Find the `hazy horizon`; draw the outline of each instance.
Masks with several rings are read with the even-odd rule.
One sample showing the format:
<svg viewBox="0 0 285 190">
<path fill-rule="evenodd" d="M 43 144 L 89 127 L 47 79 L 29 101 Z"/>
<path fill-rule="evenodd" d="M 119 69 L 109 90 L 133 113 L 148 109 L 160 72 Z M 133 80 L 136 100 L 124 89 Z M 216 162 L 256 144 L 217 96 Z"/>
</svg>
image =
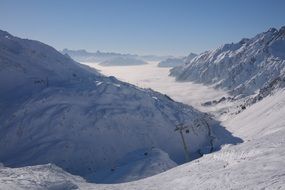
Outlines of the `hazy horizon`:
<svg viewBox="0 0 285 190">
<path fill-rule="evenodd" d="M 285 2 L 281 0 L 269 1 L 271 0 L 251 0 L 253 1 L 240 0 L 235 2 L 223 0 L 214 2 L 209 0 L 202 1 L 184 0 L 177 1 L 163 0 L 152 1 L 148 0 L 141 1 L 121 0 L 123 1 L 107 0 L 100 0 L 79 2 L 74 0 L 69 1 L 65 0 L 59 1 L 43 1 L 29 0 L 25 1 L 15 0 L 3 1 L 0 8 L 0 16 L 2 19 L 0 25 L 0 29 L 20 37 L 38 40 L 48 44 L 60 50 L 65 48 L 75 50 L 84 49 L 90 52 L 95 52 L 95 51 L 125 53 L 144 55 L 164 55 L 185 56 L 191 52 L 196 53 L 200 53 L 217 47 L 225 43 L 236 42 L 245 37 L 251 37 L 258 33 L 268 30 L 271 27 L 279 28 L 284 25 L 285 11 L 282 10 L 285 6 Z"/>
</svg>

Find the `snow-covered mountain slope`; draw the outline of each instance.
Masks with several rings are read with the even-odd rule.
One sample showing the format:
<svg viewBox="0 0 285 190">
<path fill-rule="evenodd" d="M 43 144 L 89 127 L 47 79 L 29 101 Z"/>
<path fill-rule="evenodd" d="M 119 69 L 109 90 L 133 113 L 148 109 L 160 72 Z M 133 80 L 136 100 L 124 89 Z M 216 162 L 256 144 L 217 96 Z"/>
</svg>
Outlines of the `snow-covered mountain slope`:
<svg viewBox="0 0 285 190">
<path fill-rule="evenodd" d="M 179 66 L 183 64 L 184 64 L 184 59 L 182 58 L 169 58 L 165 60 L 164 60 L 160 62 L 159 62 L 158 66 L 161 67 L 172 67 Z"/>
<path fill-rule="evenodd" d="M 113 77 L 106 77 L 91 69 L 74 61 L 58 52 L 54 49 L 42 43 L 30 40 L 20 39 L 0 30 L 0 161 L 7 166 L 15 167 L 39 164 L 53 163 L 74 174 L 85 176 L 98 171 L 109 171 L 115 167 L 120 167 L 123 158 L 127 159 L 126 154 L 142 149 L 157 148 L 169 156 L 171 160 L 179 164 L 184 162 L 184 153 L 180 135 L 174 130 L 177 124 L 182 123 L 189 126 L 189 133 L 185 134 L 186 142 L 190 147 L 190 155 L 194 158 L 221 144 L 213 132 L 217 129 L 227 132 L 217 125 L 212 126 L 208 116 L 189 106 L 175 102 L 167 96 L 148 89 L 141 89 L 130 84 L 119 81 Z M 163 169 L 173 166 L 168 164 Z M 147 176 L 146 172 L 141 176 Z M 226 143 L 234 142 L 230 140 Z"/>
<path fill-rule="evenodd" d="M 189 53 L 187 57 L 186 55 L 185 62 L 189 62 L 198 55 L 195 53 L 190 53 L 190 55 Z"/>
<path fill-rule="evenodd" d="M 197 56 L 197 54 L 192 53 L 191 52 L 188 56 L 180 58 L 169 58 L 160 62 L 159 62 L 158 66 L 161 67 L 175 67 L 183 65 L 187 62 L 190 62 L 193 58 Z"/>
<path fill-rule="evenodd" d="M 158 175 L 136 181 L 126 183 L 107 185 L 91 184 L 83 181 L 75 176 L 71 176 L 58 169 L 53 166 L 52 169 L 45 169 L 51 166 L 38 166 L 12 169 L 10 168 L 0 168 L 0 182 L 2 189 L 41 189 L 45 189 L 54 182 L 54 184 L 60 184 L 64 187 L 72 185 L 80 189 L 113 190 L 132 190 L 136 189 L 143 190 L 152 190 L 169 189 L 173 190 L 204 189 L 275 189 L 283 190 L 285 182 L 285 142 L 284 138 L 285 132 L 285 118 L 283 117 L 285 113 L 285 90 L 280 90 L 273 95 L 265 98 L 229 120 L 222 123 L 235 134 L 245 139 L 245 142 L 235 146 L 229 145 L 224 146 L 220 151 L 206 155 L 192 162 L 181 165 Z"/>
<path fill-rule="evenodd" d="M 226 44 L 214 50 L 205 52 L 199 55 L 182 67 L 174 68 L 171 73 L 171 75 L 176 76 L 176 79 L 181 81 L 188 80 L 206 84 L 212 84 L 218 87 L 226 89 L 230 91 L 230 93 L 236 96 L 246 96 L 254 94 L 259 90 L 265 87 L 278 78 L 284 81 L 285 75 L 285 26 L 278 30 L 273 28 L 272 28 L 267 31 L 257 35 L 250 39 L 242 39 L 239 43 Z"/>
<path fill-rule="evenodd" d="M 114 57 L 116 58 L 112 58 L 104 61 L 100 63 L 100 65 L 105 66 L 121 66 L 138 65 L 143 65 L 148 63 L 146 62 L 145 62 L 139 59 L 130 57 Z"/>
<path fill-rule="evenodd" d="M 41 190 L 70 190 L 79 188 L 77 183 L 85 183 L 85 180 L 83 178 L 76 176 L 70 174 L 58 167 L 52 164 L 47 164 L 45 165 L 34 166 L 30 166 L 19 168 L 6 168 L 4 167 L 0 168 L 0 190 L 19 190 L 23 189 L 36 190 L 34 189 Z"/>
<path fill-rule="evenodd" d="M 100 183 L 118 183 L 132 181 L 136 180 L 150 176 L 160 173 L 177 166 L 177 164 L 169 158 L 169 155 L 165 152 L 157 148 L 152 148 L 148 149 L 143 149 L 139 150 L 126 154 L 118 163 L 118 167 L 115 167 L 110 170 L 97 171 L 96 174 L 92 173 L 86 177 L 90 181 L 100 181 Z"/>
</svg>

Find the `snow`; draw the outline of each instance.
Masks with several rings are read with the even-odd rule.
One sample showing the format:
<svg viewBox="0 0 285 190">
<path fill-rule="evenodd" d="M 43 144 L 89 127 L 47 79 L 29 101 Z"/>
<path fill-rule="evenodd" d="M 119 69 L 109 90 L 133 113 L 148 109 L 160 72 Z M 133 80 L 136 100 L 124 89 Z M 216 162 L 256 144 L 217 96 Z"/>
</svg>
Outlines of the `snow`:
<svg viewBox="0 0 285 190">
<path fill-rule="evenodd" d="M 161 67 L 172 67 L 179 66 L 184 64 L 184 62 L 183 58 L 169 58 L 165 60 L 164 60 L 160 62 L 159 62 L 158 66 Z"/>
<path fill-rule="evenodd" d="M 285 114 L 285 92 L 282 90 L 273 95 L 267 97 L 261 101 L 253 105 L 237 116 L 223 123 L 235 133 L 243 137 L 246 141 L 238 145 L 225 145 L 220 151 L 210 154 L 205 155 L 201 158 L 191 162 L 176 167 L 167 171 L 151 177 L 132 182 L 109 185 L 87 183 L 72 176 L 66 176 L 59 178 L 58 175 L 62 173 L 53 173 L 49 170 L 38 170 L 33 168 L 39 166 L 10 169 L 0 169 L 0 182 L 2 189 L 9 189 L 10 185 L 15 189 L 41 189 L 38 184 L 45 184 L 56 179 L 62 184 L 71 183 L 79 187 L 79 189 L 114 190 L 132 190 L 136 189 L 141 190 L 154 190 L 165 189 L 186 190 L 190 188 L 195 189 L 284 189 L 285 177 L 285 145 L 284 139 L 285 131 L 284 127 L 285 123 L 284 118 L 279 116 Z M 19 182 L 23 180 L 27 181 L 23 187 Z M 270 128 L 266 127 L 268 122 L 270 122 Z M 42 176 L 50 176 L 45 180 Z M 44 173 L 36 178 L 39 173 Z M 255 122 L 260 120 L 260 124 Z M 27 170 L 30 172 L 22 172 Z"/>
<path fill-rule="evenodd" d="M 4 123 L 5 127 L 0 128 L 0 160 L 5 166 L 0 166 L 0 189 L 51 189 L 144 190 L 172 189 L 176 190 L 199 189 L 284 189 L 285 181 L 285 95 L 282 65 L 282 52 L 275 49 L 283 46 L 283 41 L 277 44 L 271 43 L 274 58 L 268 58 L 269 62 L 263 62 L 265 71 L 270 73 L 267 79 L 271 81 L 264 85 L 247 83 L 243 87 L 219 89 L 215 88 L 229 83 L 219 81 L 219 77 L 221 66 L 246 49 L 245 44 L 250 42 L 253 49 L 261 42 L 272 38 L 272 34 L 279 33 L 278 39 L 282 41 L 283 27 L 279 31 L 272 29 L 251 39 L 244 39 L 237 44 L 227 44 L 212 52 L 209 58 L 216 66 L 203 72 L 213 72 L 213 79 L 208 78 L 195 82 L 178 82 L 173 78 L 168 76 L 169 68 L 158 68 L 157 62 L 143 65 L 121 67 L 117 66 L 104 67 L 96 63 L 84 63 L 97 69 L 95 71 L 81 65 L 72 66 L 60 81 L 56 72 L 47 89 L 45 79 L 39 89 L 25 83 L 28 79 L 21 81 L 7 77 L 10 73 L 21 78 L 26 75 L 7 64 L 3 64 L 2 76 L 10 80 L 10 84 L 23 82 L 27 87 L 24 92 L 33 92 L 32 97 L 12 104 L 12 108 L 4 110 L 4 106 L 0 107 L 6 115 L 0 119 L 0 123 Z M 191 126 L 189 138 L 186 143 L 191 147 L 191 154 L 196 160 L 177 166 L 178 160 L 175 156 L 183 156 L 180 136 L 173 133 L 173 124 L 182 121 Z M 11 97 L 7 97 L 15 89 L 4 85 L 0 88 L 6 89 L 5 100 L 16 100 L 17 93 Z M 230 99 L 234 89 L 238 96 L 247 91 L 251 95 L 243 99 Z M 202 65 L 207 52 L 194 58 L 193 65 Z M 54 165 L 42 165 L 50 161 L 59 165 L 69 172 L 80 174 L 86 179 L 72 175 Z M 253 101 L 257 96 L 261 96 L 260 100 L 246 105 L 246 109 L 241 112 L 236 108 L 248 101 Z M 142 88 L 118 81 L 113 77 L 105 77 L 99 74 L 98 70 L 109 76 L 115 76 L 124 81 L 138 85 Z M 203 111 L 213 114 L 219 121 L 211 120 L 208 116 L 198 111 Z M 214 146 L 216 151 L 198 158 L 196 154 L 203 152 L 208 153 Z M 236 72 L 240 83 L 246 75 L 242 72 Z M 173 99 L 194 106 L 194 108 L 173 102 Z M 24 163 L 41 165 L 20 167 Z M 15 44 L 5 44 L 6 49 L 11 49 Z M 3 120 L 7 116 L 7 112 L 13 113 L 9 119 Z M 21 51 L 12 51 L 11 55 L 22 53 Z M 91 183 L 96 181 L 100 183 L 118 183 L 116 184 L 103 184 Z M 64 158 L 69 158 L 68 163 L 60 161 Z M 203 106 L 205 102 L 213 102 L 208 106 Z M 151 88 L 162 93 L 155 92 L 146 88 Z M 92 165 L 91 172 L 85 170 Z M 75 71 L 78 78 L 72 78 Z M 110 160 L 100 162 L 104 157 Z M 213 100 L 221 100 L 217 105 Z M 208 82 L 211 86 L 201 85 Z M 266 80 L 262 75 L 260 81 Z M 91 127 L 95 122 L 96 128 Z M 39 156 L 33 152 L 40 152 Z M 236 90 L 243 88 L 245 91 Z M 64 79 L 65 84 L 60 83 Z"/>
<path fill-rule="evenodd" d="M 99 51 L 93 52 L 89 52 L 83 49 L 81 50 L 74 50 L 64 49 L 64 50 L 60 52 L 65 55 L 67 55 L 71 57 L 75 60 L 81 62 L 99 62 L 97 63 L 107 62 L 107 63 L 111 62 L 112 64 L 121 65 L 121 64 L 116 63 L 116 61 L 120 62 L 125 61 L 123 60 L 128 61 L 128 65 L 136 64 L 130 62 L 135 61 L 140 61 L 139 63 L 152 61 L 159 61 L 164 60 L 168 58 L 170 58 L 173 56 L 167 56 L 147 55 L 126 54 L 125 54 L 110 52 L 103 52 Z M 192 56 L 192 53 L 191 55 L 188 56 Z"/>
<path fill-rule="evenodd" d="M 147 65 L 143 65 L 120 67 L 121 66 L 104 67 L 97 63 L 83 62 L 82 63 L 99 70 L 105 75 L 110 76 L 116 76 L 120 80 L 133 84 L 143 88 L 150 88 L 159 92 L 166 94 L 176 101 L 191 105 L 197 109 L 204 112 L 214 112 L 218 110 L 215 108 L 202 106 L 201 104 L 208 101 L 215 99 L 218 97 L 229 96 L 229 95 L 226 91 L 219 89 L 215 89 L 210 86 L 207 86 L 195 83 L 189 81 L 185 82 L 176 82 L 174 78 L 168 76 L 170 68 L 157 67 L 157 62 L 151 62 Z M 203 94 L 203 96 L 200 95 Z"/>
<path fill-rule="evenodd" d="M 260 89 L 264 88 L 277 78 L 285 79 L 285 61 L 284 57 L 285 55 L 284 50 L 285 46 L 284 41 L 285 38 L 284 27 L 279 30 L 271 28 L 267 31 L 257 35 L 250 39 L 244 39 L 237 43 L 226 44 L 214 50 L 204 52 L 182 66 L 173 69 L 171 75 L 175 76 L 177 80 L 184 81 L 194 81 L 200 83 L 213 85 L 218 88 L 229 90 L 233 96 L 242 97 L 253 95 Z"/>
<path fill-rule="evenodd" d="M 184 65 L 186 62 L 190 62 L 193 58 L 197 56 L 197 54 L 192 53 L 191 52 L 188 56 L 179 58 L 178 57 L 174 58 L 169 58 L 162 61 L 158 63 L 158 66 L 161 67 L 175 67 Z"/>
<path fill-rule="evenodd" d="M 275 90 L 276 92 L 253 105 L 237 115 L 231 115 L 227 114 L 223 117 L 219 117 L 222 125 L 236 136 L 242 138 L 244 142 L 238 145 L 225 145 L 220 151 L 206 155 L 197 160 L 174 168 L 164 173 L 145 179 L 128 183 L 112 185 L 105 185 L 97 189 L 171 189 L 189 189 L 189 187 L 196 189 L 230 189 L 284 189 L 285 177 L 285 160 L 284 162 L 285 150 L 284 146 L 285 124 L 285 90 Z M 155 63 L 146 67 L 141 67 L 133 68 L 127 76 L 126 71 L 117 67 L 102 69 L 99 67 L 104 74 L 116 76 L 122 80 L 146 87 L 150 87 L 156 90 L 167 94 L 172 98 L 189 104 L 193 104 L 197 109 L 209 112 L 218 113 L 225 109 L 229 109 L 238 102 L 226 102 L 207 107 L 200 105 L 208 100 L 218 99 L 217 97 L 228 96 L 227 92 L 191 82 L 176 83 L 173 78 L 167 77 L 168 69 L 160 68 L 155 68 Z M 98 68 L 97 64 L 92 66 Z"/>
<path fill-rule="evenodd" d="M 231 131 L 235 135 L 240 137 L 245 140 L 250 140 L 264 137 L 265 136 L 276 133 L 281 132 L 284 130 L 285 119 L 284 115 L 285 111 L 285 90 L 280 90 L 274 95 L 270 96 L 259 103 L 255 105 L 250 107 L 245 111 L 239 114 L 234 118 L 221 124 Z M 256 127 L 250 127 L 254 125 Z M 285 140 L 283 137 L 283 141 Z"/>
<path fill-rule="evenodd" d="M 178 165 L 168 157 L 170 156 L 165 152 L 159 149 L 155 148 L 151 148 L 149 149 L 143 149 L 128 153 L 127 155 L 118 162 L 118 166 L 114 165 L 110 170 L 106 171 L 98 171 L 94 174 L 90 174 L 87 178 L 91 181 L 100 181 L 100 183 L 113 183 L 133 181 L 154 175 L 166 171 Z"/>
<path fill-rule="evenodd" d="M 100 63 L 100 65 L 105 66 L 113 66 L 118 65 L 118 66 L 135 65 L 143 65 L 148 63 L 146 62 L 145 62 L 136 58 L 128 57 L 114 57 L 116 58 L 109 59 Z"/>
<path fill-rule="evenodd" d="M 83 183 L 86 181 L 80 177 L 72 175 L 64 171 L 60 168 L 52 164 L 48 164 L 44 165 L 34 166 L 30 166 L 19 168 L 0 168 L 0 189 L 6 190 L 27 189 L 46 189 L 51 190 L 74 189 L 78 189 L 77 183 Z"/>
<path fill-rule="evenodd" d="M 271 44 L 270 49 L 270 53 L 277 57 L 282 58 L 280 59 L 285 59 L 285 55 L 284 51 L 285 45 L 285 39 L 283 39 L 278 41 L 277 41 Z"/>
<path fill-rule="evenodd" d="M 71 173 L 85 177 L 98 171 L 109 171 L 115 165 L 122 168 L 119 164 L 124 158 L 128 162 L 127 154 L 142 149 L 157 148 L 164 154 L 168 155 L 170 159 L 161 159 L 158 163 L 165 167 L 146 168 L 139 177 L 145 177 L 170 168 L 170 161 L 180 164 L 185 162 L 181 137 L 174 130 L 177 124 L 183 123 L 188 126 L 190 132 L 185 135 L 186 143 L 191 145 L 190 153 L 192 159 L 199 157 L 201 152 L 210 153 L 206 150 L 218 149 L 225 141 L 220 141 L 220 135 L 229 135 L 228 143 L 237 143 L 231 135 L 207 115 L 189 106 L 174 101 L 167 96 L 149 89 L 139 88 L 133 85 L 119 81 L 114 77 L 107 77 L 100 74 L 97 70 L 78 63 L 63 55 L 52 48 L 40 42 L 12 37 L 8 40 L 4 37 L 8 33 L 0 31 L 0 91 L 0 160 L 6 167 L 18 167 L 52 163 Z M 131 173 L 125 172 L 123 180 L 130 179 Z M 214 130 L 224 131 L 215 137 Z M 135 163 L 127 168 L 138 168 Z M 103 179 L 111 183 L 111 179 Z M 115 178 L 117 183 L 119 178 Z"/>
<path fill-rule="evenodd" d="M 241 144 L 233 146 L 224 146 L 221 151 L 206 155 L 197 160 L 177 167 L 164 173 L 145 179 L 129 183 L 121 184 L 114 186 L 105 186 L 101 189 L 189 189 L 189 187 L 196 189 L 263 189 L 284 189 L 285 177 L 285 162 L 284 158 L 285 154 L 285 141 L 284 139 L 285 131 L 284 127 L 285 123 L 285 119 L 279 116 L 285 115 L 284 90 L 283 90 L 255 104 L 241 114 L 237 115 L 234 119 L 224 123 L 228 127 L 236 134 L 242 136 L 246 141 Z"/>
</svg>

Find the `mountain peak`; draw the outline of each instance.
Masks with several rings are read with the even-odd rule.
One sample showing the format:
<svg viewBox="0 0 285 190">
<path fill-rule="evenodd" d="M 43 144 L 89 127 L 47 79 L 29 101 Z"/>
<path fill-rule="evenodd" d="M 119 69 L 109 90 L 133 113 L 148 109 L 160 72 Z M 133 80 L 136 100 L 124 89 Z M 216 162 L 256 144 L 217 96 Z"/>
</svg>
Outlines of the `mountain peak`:
<svg viewBox="0 0 285 190">
<path fill-rule="evenodd" d="M 240 40 L 239 44 L 241 44 L 241 45 L 246 43 L 251 39 L 245 38 L 244 38 Z"/>
<path fill-rule="evenodd" d="M 274 33 L 279 31 L 275 28 L 273 27 L 272 27 L 270 28 L 269 28 L 267 32 Z"/>
<path fill-rule="evenodd" d="M 6 31 L 0 30 L 0 37 L 2 38 L 3 37 L 7 37 L 5 38 L 10 37 L 11 37 L 13 36 Z"/>
<path fill-rule="evenodd" d="M 231 94 L 246 96 L 254 94 L 258 90 L 263 88 L 270 84 L 270 81 L 274 80 L 279 77 L 284 79 L 284 74 L 283 72 L 285 64 L 285 53 L 284 55 L 285 42 L 284 38 L 285 34 L 285 27 L 281 27 L 279 30 L 272 28 L 249 39 L 244 38 L 238 43 L 225 44 L 214 50 L 202 53 L 193 61 L 185 66 L 177 72 L 177 70 L 173 69 L 171 74 L 179 80 L 189 80 L 206 84 L 209 84 L 229 90 Z"/>
<path fill-rule="evenodd" d="M 285 37 L 285 26 L 282 26 L 279 30 L 279 34 L 284 35 Z"/>
</svg>

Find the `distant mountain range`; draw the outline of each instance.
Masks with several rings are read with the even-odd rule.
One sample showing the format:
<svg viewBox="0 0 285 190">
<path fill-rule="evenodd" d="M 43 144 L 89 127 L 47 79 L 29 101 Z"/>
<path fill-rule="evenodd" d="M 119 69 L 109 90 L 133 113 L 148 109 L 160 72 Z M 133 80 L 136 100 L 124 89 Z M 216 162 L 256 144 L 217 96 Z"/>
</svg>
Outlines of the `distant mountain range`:
<svg viewBox="0 0 285 190">
<path fill-rule="evenodd" d="M 105 66 L 122 66 L 139 65 L 144 65 L 148 63 L 144 61 L 139 59 L 126 56 L 119 56 L 117 57 L 111 58 L 104 61 L 100 63 L 100 65 Z"/>
<path fill-rule="evenodd" d="M 121 65 L 136 65 L 147 64 L 148 61 L 160 61 L 171 57 L 173 56 L 166 56 L 146 55 L 126 54 L 115 53 L 111 52 L 112 53 L 98 51 L 96 52 L 89 52 L 85 50 L 71 50 L 65 49 L 61 52 L 64 54 L 67 54 L 75 60 L 81 62 L 91 62 L 102 63 L 102 65 L 107 66 L 116 65 L 120 66 Z"/>
</svg>

